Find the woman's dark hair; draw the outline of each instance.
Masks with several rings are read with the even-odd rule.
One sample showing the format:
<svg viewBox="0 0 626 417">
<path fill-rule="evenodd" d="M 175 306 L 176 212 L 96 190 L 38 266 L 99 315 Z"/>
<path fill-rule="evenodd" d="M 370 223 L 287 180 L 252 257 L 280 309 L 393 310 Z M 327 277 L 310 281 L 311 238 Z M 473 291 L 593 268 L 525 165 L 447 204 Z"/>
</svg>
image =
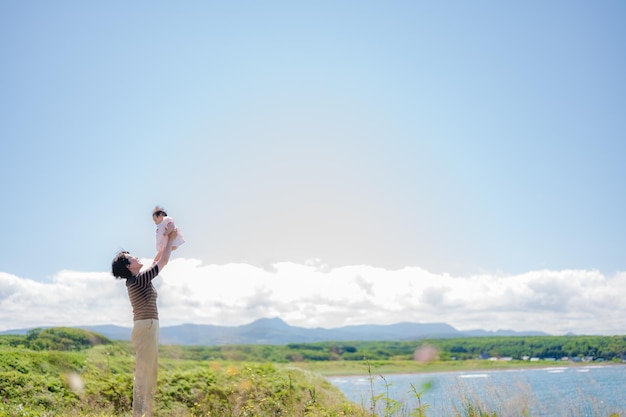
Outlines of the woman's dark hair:
<svg viewBox="0 0 626 417">
<path fill-rule="evenodd" d="M 130 253 L 126 251 L 120 251 L 115 257 L 112 262 L 112 274 L 118 279 L 126 278 L 127 279 L 133 276 L 131 272 L 128 267 L 130 265 L 130 261 L 127 256 Z"/>
</svg>

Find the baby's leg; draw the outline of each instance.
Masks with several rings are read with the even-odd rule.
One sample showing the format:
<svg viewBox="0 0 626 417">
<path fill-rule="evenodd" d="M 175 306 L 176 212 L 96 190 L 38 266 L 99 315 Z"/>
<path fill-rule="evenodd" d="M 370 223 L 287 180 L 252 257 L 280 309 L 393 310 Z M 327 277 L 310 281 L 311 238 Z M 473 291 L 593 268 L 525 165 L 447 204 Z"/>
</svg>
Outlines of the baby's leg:
<svg viewBox="0 0 626 417">
<path fill-rule="evenodd" d="M 177 249 L 177 246 L 172 246 L 171 250 L 173 251 Z"/>
</svg>

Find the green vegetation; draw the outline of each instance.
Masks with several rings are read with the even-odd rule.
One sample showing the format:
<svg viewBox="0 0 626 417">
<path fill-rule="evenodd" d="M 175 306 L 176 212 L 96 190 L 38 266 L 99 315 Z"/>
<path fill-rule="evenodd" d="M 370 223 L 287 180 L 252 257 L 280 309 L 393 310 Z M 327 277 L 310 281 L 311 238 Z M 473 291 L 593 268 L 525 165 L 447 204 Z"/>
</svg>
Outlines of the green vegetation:
<svg viewBox="0 0 626 417">
<path fill-rule="evenodd" d="M 570 336 L 566 337 L 495 337 L 440 339 L 401 342 L 297 343 L 280 346 L 256 345 L 230 346 L 160 346 L 159 390 L 156 397 L 158 416 L 357 416 L 428 416 L 428 404 L 421 404 L 421 391 L 413 387 L 412 395 L 418 400 L 419 406 L 412 410 L 390 398 L 389 392 L 372 392 L 370 400 L 375 406 L 373 410 L 347 401 L 343 394 L 324 379 L 321 375 L 356 374 L 382 375 L 397 372 L 431 372 L 447 370 L 484 369 L 547 364 L 518 360 L 525 356 L 544 358 L 574 358 L 601 357 L 607 360 L 620 361 L 626 350 L 626 337 Z M 23 417 L 46 416 L 129 416 L 131 411 L 134 355 L 130 342 L 116 342 L 91 332 L 67 328 L 35 329 L 24 336 L 0 335 L 0 416 Z M 476 401 L 464 401 L 465 409 L 458 412 L 455 417 L 487 415 L 497 417 L 495 412 L 481 409 Z M 417 350 L 424 346 L 434 347 L 439 357 L 423 361 L 413 360 Z M 508 362 L 477 360 L 481 355 L 517 358 Z"/>
<path fill-rule="evenodd" d="M 64 329 L 50 329 L 30 333 L 26 336 L 0 336 L 0 416 L 23 417 L 48 416 L 127 416 L 131 414 L 134 357 L 130 343 L 111 341 L 80 330 Z M 189 350 L 166 346 L 161 357 L 156 403 L 158 416 L 336 416 L 368 416 L 363 408 L 346 400 L 341 393 L 321 376 L 305 370 L 263 362 L 237 362 L 221 360 L 197 360 L 186 358 L 194 355 L 194 347 Z"/>
<path fill-rule="evenodd" d="M 585 358 L 602 359 L 610 361 L 621 361 L 626 355 L 626 336 L 524 336 L 483 337 L 424 340 L 420 341 L 425 344 L 429 344 L 438 348 L 442 354 L 442 359 L 449 359 L 453 357 L 460 359 L 476 358 L 480 355 L 486 355 L 492 357 L 509 357 L 520 359 L 526 356 L 544 359 L 549 358 L 561 359 L 565 357 L 570 358 Z"/>
<path fill-rule="evenodd" d="M 0 337 L 0 345 L 6 345 L 16 347 L 24 347 L 35 351 L 48 350 L 79 351 L 97 345 L 102 345 L 111 344 L 112 342 L 104 336 L 91 332 L 73 328 L 60 327 L 58 328 L 41 329 L 39 328 L 28 331 L 27 336 L 8 335 Z"/>
<path fill-rule="evenodd" d="M 509 336 L 505 337 L 483 337 L 436 339 L 423 339 L 419 341 L 339 342 L 293 343 L 278 346 L 272 345 L 200 346 L 163 346 L 172 355 L 178 355 L 187 359 L 201 360 L 268 361 L 279 363 L 300 362 L 355 361 L 361 362 L 366 359 L 377 361 L 412 361 L 417 349 L 423 346 L 434 346 L 438 351 L 439 360 L 448 361 L 455 358 L 459 360 L 480 359 L 481 355 L 487 357 L 509 357 L 520 360 L 524 357 L 549 358 L 560 359 L 564 357 L 573 358 L 601 358 L 607 361 L 619 361 L 626 356 L 626 336 Z"/>
</svg>

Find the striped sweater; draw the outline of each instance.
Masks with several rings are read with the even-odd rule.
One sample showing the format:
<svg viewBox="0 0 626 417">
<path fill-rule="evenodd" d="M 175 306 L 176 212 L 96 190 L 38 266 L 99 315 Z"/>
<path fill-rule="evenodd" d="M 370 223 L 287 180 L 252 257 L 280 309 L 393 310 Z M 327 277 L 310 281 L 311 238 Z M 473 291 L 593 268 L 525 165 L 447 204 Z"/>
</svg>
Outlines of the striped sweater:
<svg viewBox="0 0 626 417">
<path fill-rule="evenodd" d="M 127 279 L 126 284 L 129 297 L 133 310 L 133 321 L 149 319 L 158 319 L 158 311 L 156 302 L 157 298 L 157 293 L 155 288 L 152 284 L 152 280 L 157 276 L 159 271 L 158 264 L 136 275 L 131 278 Z"/>
</svg>

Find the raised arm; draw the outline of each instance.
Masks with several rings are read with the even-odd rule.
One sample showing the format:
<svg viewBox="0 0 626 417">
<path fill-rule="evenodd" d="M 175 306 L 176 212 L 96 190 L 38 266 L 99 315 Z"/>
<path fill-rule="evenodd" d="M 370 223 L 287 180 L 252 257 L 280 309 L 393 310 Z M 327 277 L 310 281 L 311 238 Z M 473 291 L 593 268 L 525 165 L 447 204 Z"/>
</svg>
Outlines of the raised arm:
<svg viewBox="0 0 626 417">
<path fill-rule="evenodd" d="M 172 248 L 172 244 L 177 235 L 176 231 L 172 224 L 168 224 L 166 229 L 167 237 L 168 235 L 168 240 L 166 245 L 162 252 L 159 253 L 158 259 L 155 259 L 155 264 L 158 265 L 159 271 L 160 273 L 168 262 L 171 254 Z"/>
</svg>

